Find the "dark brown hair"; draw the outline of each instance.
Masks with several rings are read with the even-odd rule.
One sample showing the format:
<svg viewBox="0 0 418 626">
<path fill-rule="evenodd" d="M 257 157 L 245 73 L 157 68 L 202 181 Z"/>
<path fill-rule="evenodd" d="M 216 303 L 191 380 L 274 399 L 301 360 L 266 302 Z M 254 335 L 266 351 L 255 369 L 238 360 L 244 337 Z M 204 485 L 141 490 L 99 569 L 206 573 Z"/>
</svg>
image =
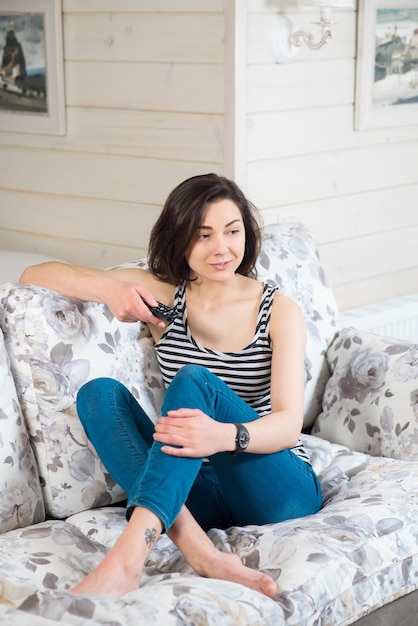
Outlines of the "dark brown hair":
<svg viewBox="0 0 418 626">
<path fill-rule="evenodd" d="M 239 209 L 242 216 L 245 232 L 245 249 L 243 259 L 236 272 L 245 276 L 256 277 L 255 266 L 261 243 L 261 216 L 252 203 L 248 201 L 236 183 L 224 177 L 211 173 L 189 178 L 177 186 L 170 194 L 167 199 L 160 215 L 151 232 L 148 258 L 150 271 L 159 279 L 176 285 L 185 280 L 190 280 L 190 269 L 185 258 L 186 252 L 196 232 L 201 225 L 202 217 L 206 204 L 225 199 L 233 201 Z"/>
</svg>

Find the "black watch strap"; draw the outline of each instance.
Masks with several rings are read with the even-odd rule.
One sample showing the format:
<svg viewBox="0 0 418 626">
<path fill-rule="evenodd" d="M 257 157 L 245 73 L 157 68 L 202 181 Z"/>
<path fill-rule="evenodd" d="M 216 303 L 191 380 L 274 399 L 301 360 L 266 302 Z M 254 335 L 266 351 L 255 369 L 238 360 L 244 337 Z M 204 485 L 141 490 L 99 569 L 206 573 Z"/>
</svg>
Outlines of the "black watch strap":
<svg viewBox="0 0 418 626">
<path fill-rule="evenodd" d="M 250 440 L 250 436 L 248 430 L 243 424 L 237 423 L 235 425 L 237 429 L 237 433 L 235 441 L 236 445 L 235 451 L 232 453 L 235 454 L 244 452 L 247 448 L 249 444 Z"/>
</svg>

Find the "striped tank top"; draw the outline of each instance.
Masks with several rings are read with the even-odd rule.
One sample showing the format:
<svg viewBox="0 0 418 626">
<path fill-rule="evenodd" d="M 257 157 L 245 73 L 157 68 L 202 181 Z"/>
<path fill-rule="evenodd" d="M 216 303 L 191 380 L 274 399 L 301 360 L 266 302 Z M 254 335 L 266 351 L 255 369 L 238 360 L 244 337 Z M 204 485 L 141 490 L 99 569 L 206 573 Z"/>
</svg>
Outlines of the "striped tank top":
<svg viewBox="0 0 418 626">
<path fill-rule="evenodd" d="M 174 306 L 178 316 L 168 326 L 162 337 L 155 345 L 156 355 L 166 388 L 179 370 L 184 364 L 194 364 L 203 366 L 221 379 L 250 406 L 261 416 L 271 413 L 270 386 L 272 350 L 269 332 L 271 310 L 275 294 L 279 290 L 275 286 L 264 284 L 254 337 L 248 346 L 237 352 L 220 352 L 204 347 L 196 342 L 189 329 L 186 304 L 186 282 L 176 287 Z M 291 450 L 309 464 L 309 458 L 300 440 Z"/>
</svg>

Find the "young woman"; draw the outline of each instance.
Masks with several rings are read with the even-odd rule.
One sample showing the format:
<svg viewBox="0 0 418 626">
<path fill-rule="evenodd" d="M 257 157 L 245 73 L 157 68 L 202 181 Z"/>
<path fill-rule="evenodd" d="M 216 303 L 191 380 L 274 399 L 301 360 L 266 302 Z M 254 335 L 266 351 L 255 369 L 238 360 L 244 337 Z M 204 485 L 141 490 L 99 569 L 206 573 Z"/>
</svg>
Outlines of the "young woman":
<svg viewBox="0 0 418 626">
<path fill-rule="evenodd" d="M 139 269 L 95 270 L 53 262 L 27 268 L 20 281 L 48 287 L 75 298 L 105 303 L 118 319 L 126 322 L 140 320 L 146 322 L 154 339 L 157 357 L 167 388 L 159 422 L 154 426 L 125 386 L 112 379 L 96 379 L 86 384 L 78 393 L 77 406 L 84 428 L 110 474 L 128 492 L 127 526 L 101 563 L 72 592 L 76 593 L 120 596 L 136 588 L 148 553 L 164 530 L 196 571 L 203 576 L 235 581 L 273 597 L 278 589 L 273 578 L 244 566 L 237 555 L 219 552 L 206 535 L 208 528 L 271 523 L 315 513 L 321 506 L 320 484 L 299 441 L 303 421 L 305 328 L 300 308 L 271 285 L 259 283 L 253 276 L 261 238 L 255 209 L 234 182 L 211 173 L 188 179 L 172 190 L 150 236 L 149 271 Z M 174 320 L 167 323 L 154 316 L 145 303 L 155 307 L 158 301 L 176 310 Z"/>
</svg>

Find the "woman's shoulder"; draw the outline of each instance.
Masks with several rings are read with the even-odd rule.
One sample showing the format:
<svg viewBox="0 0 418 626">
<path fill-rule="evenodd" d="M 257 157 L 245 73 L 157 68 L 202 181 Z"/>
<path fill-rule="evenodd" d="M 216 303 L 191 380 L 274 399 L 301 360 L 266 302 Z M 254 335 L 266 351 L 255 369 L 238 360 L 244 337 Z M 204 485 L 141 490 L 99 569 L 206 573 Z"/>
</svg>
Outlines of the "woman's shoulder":
<svg viewBox="0 0 418 626">
<path fill-rule="evenodd" d="M 294 320 L 304 323 L 304 318 L 302 310 L 298 303 L 293 299 L 277 290 L 274 294 L 273 299 L 272 316 L 279 318 L 283 322 L 284 319 Z"/>
<path fill-rule="evenodd" d="M 277 289 L 274 292 L 274 304 L 275 308 L 279 308 L 283 310 L 289 310 L 289 312 L 294 312 L 299 311 L 301 314 L 301 309 L 298 303 L 293 299 L 286 295 L 282 293 Z"/>
</svg>

